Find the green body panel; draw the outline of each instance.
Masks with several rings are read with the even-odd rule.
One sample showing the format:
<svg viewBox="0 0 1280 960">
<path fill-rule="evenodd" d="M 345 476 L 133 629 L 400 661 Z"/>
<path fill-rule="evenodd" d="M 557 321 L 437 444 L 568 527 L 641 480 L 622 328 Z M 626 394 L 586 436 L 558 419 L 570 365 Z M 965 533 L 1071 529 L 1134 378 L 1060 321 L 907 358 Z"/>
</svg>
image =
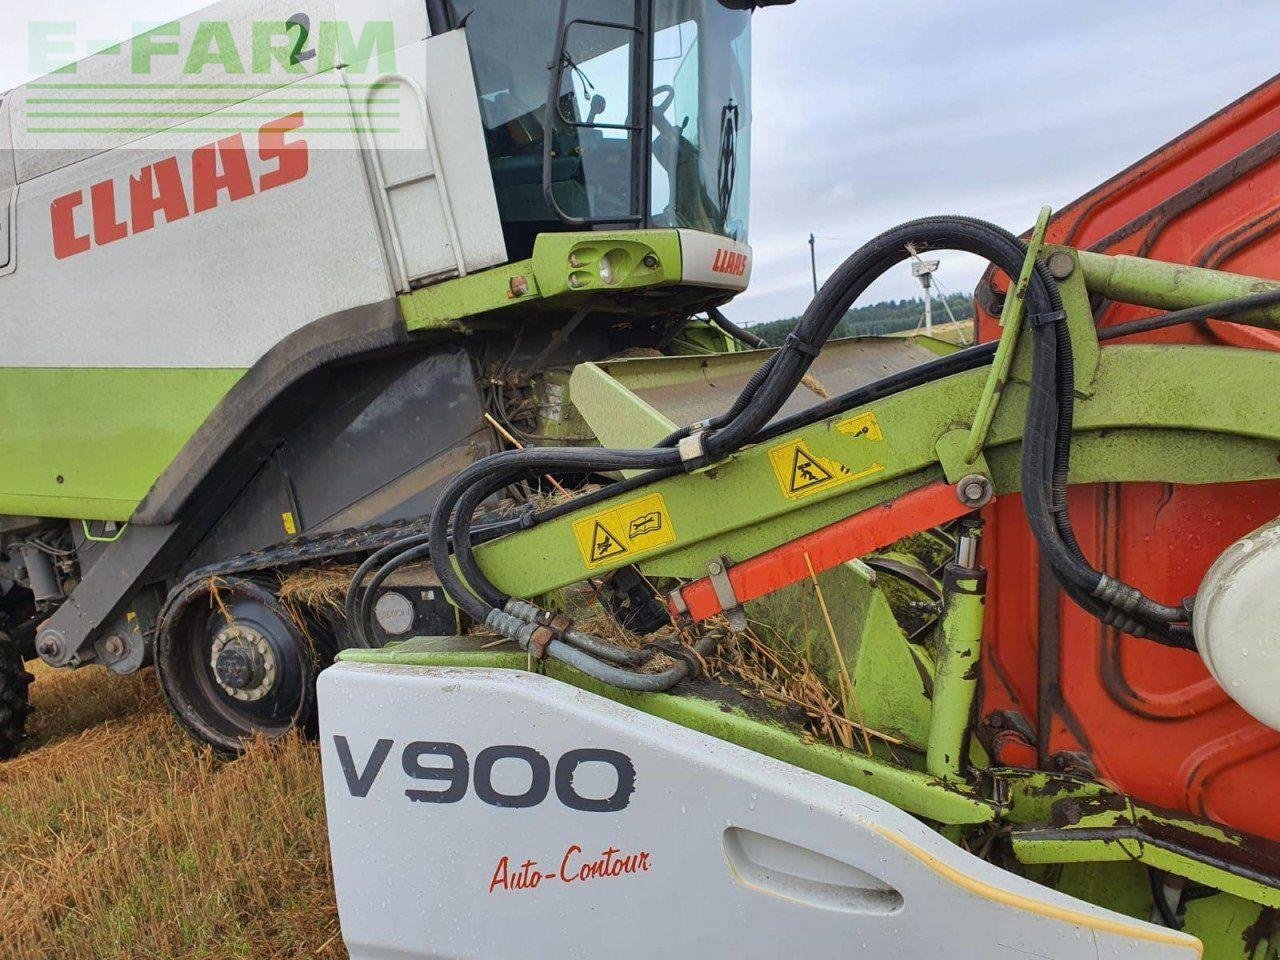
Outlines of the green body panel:
<svg viewBox="0 0 1280 960">
<path fill-rule="evenodd" d="M 851 573 L 843 578 L 847 601 L 836 591 L 824 588 L 824 593 L 835 602 L 856 602 L 866 613 L 855 626 L 857 641 L 855 657 L 850 665 L 852 685 L 863 717 L 870 728 L 901 739 L 909 746 L 923 753 L 928 745 L 932 715 L 931 694 L 935 669 L 931 656 L 917 645 L 910 643 L 897 621 L 884 591 L 864 576 L 855 578 Z M 855 562 L 842 565 L 836 570 L 856 570 L 861 564 Z"/>
<path fill-rule="evenodd" d="M 595 363 L 587 363 L 576 366 L 568 382 L 575 407 L 589 412 L 585 415 L 595 426 L 596 432 L 608 446 L 622 448 L 643 448 L 652 446 L 675 429 L 676 425 Z"/>
<path fill-rule="evenodd" d="M 246 370 L 195 368 L 0 368 L 0 410 L 4 410 L 4 456 L 0 460 L 0 514 L 127 521 L 160 475 Z M 604 295 L 680 284 L 683 266 L 679 233 L 674 230 L 547 234 L 537 238 L 533 258 L 435 285 L 399 298 L 408 330 L 423 339 L 452 337 L 505 322 L 504 308 L 530 302 L 563 314 Z M 598 264 L 607 255 L 613 272 L 612 284 L 603 283 Z M 702 291 L 723 300 L 724 291 Z"/>
<path fill-rule="evenodd" d="M 245 371 L 236 369 L 172 369 L 104 368 L 74 369 L 0 367 L 0 410 L 4 410 L 4 454 L 0 459 L 0 514 L 125 521 L 179 451 Z"/>
<path fill-rule="evenodd" d="M 938 778 L 960 778 L 968 768 L 967 746 L 973 722 L 973 713 L 979 677 L 979 660 L 985 609 L 985 586 L 968 570 L 957 581 L 957 589 L 947 593 L 938 641 L 938 654 L 933 689 L 931 724 L 927 743 L 926 770 Z"/>
<path fill-rule="evenodd" d="M 727 461 L 704 470 L 659 481 L 636 496 L 662 493 L 677 539 L 643 554 L 627 554 L 589 569 L 572 532 L 572 523 L 600 512 L 587 507 L 565 518 L 482 546 L 476 553 L 489 578 L 503 591 L 524 597 L 541 593 L 638 561 L 655 576 L 702 577 L 707 556 L 722 554 L 741 561 L 943 477 L 936 443 L 978 404 L 988 373 L 980 368 L 889 397 L 861 410 L 849 411 L 770 442 L 738 452 Z M 1100 352 L 1093 396 L 1078 402 L 1071 481 L 1229 482 L 1280 477 L 1275 451 L 1280 438 L 1280 354 L 1223 347 L 1134 345 L 1108 347 Z M 795 440 L 804 440 L 811 452 L 849 468 L 854 478 L 796 501 L 783 495 L 768 452 Z M 1017 380 L 1009 384 L 991 425 L 986 451 L 998 495 L 1018 490 L 1017 452 L 1023 426 L 1027 387 Z M 839 429 L 839 425 L 867 411 L 874 412 L 885 437 L 881 443 Z M 1205 457 L 1215 446 L 1230 458 Z"/>
<path fill-rule="evenodd" d="M 1089 290 L 1115 300 L 1170 310 L 1199 306 L 1280 289 L 1280 282 L 1201 268 L 1129 256 L 1109 256 L 1080 250 L 1077 255 Z M 1280 307 L 1271 307 L 1241 315 L 1237 319 L 1273 329 L 1280 329 Z"/>
<path fill-rule="evenodd" d="M 552 677 L 633 708 L 859 788 L 880 797 L 909 812 L 943 824 L 966 825 L 988 823 L 996 816 L 996 807 L 963 784 L 945 784 L 928 775 L 887 761 L 818 743 L 807 742 L 787 727 L 748 715 L 744 710 L 695 695 L 639 694 L 626 692 L 592 679 L 556 662 L 545 662 L 542 670 Z M 425 638 L 374 650 L 350 649 L 339 654 L 343 661 L 408 666 L 529 669 L 526 654 L 491 651 L 467 652 L 433 650 L 433 639 Z"/>
<path fill-rule="evenodd" d="M 1269 910 L 1247 900 L 1225 894 L 1191 900 L 1186 906 L 1183 931 L 1197 937 L 1203 942 L 1205 960 L 1276 960 L 1280 955 L 1280 944 L 1275 940 L 1276 920 Z M 1138 919 L 1149 920 L 1154 916 L 1153 899 L 1146 866 L 1138 862 L 1121 861 L 1108 863 L 1058 865 L 1029 872 L 1035 879 L 1064 893 Z"/>
<path fill-rule="evenodd" d="M 411 334 L 453 334 L 503 321 L 502 312 L 516 306 L 534 306 L 552 299 L 571 305 L 574 298 L 585 302 L 586 296 L 674 285 L 682 280 L 683 263 L 679 234 L 676 230 L 637 230 L 629 231 L 542 234 L 536 239 L 531 259 L 443 282 L 402 296 L 399 301 Z M 602 279 L 599 262 L 607 256 L 613 271 L 610 284 Z"/>
<path fill-rule="evenodd" d="M 1197 856 L 1147 839 L 1135 831 L 1139 828 L 1153 833 L 1202 838 L 1206 849 L 1237 850 L 1245 861 L 1249 844 L 1263 841 L 1192 818 L 1147 807 L 1130 798 L 1108 793 L 1094 800 L 1082 800 L 1077 808 L 1080 812 L 1068 826 L 1040 824 L 1013 830 L 1011 840 L 1014 853 L 1023 864 L 1088 863 L 1134 861 L 1190 879 L 1267 907 L 1280 907 L 1280 889 L 1209 861 L 1206 856 Z"/>
<path fill-rule="evenodd" d="M 1200 938 L 1204 945 L 1204 957 L 1208 960 L 1277 960 L 1280 956 L 1280 923 L 1275 912 L 1246 900 L 1225 894 L 1192 901 L 1187 905 L 1184 930 Z"/>
</svg>

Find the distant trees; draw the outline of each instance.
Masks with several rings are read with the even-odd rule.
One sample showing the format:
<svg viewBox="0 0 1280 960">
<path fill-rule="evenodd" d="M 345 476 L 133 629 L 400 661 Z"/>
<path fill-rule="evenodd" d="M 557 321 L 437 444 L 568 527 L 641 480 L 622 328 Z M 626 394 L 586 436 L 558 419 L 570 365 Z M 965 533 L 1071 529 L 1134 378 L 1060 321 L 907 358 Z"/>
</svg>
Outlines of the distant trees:
<svg viewBox="0 0 1280 960">
<path fill-rule="evenodd" d="M 913 330 L 922 325 L 924 306 L 923 298 L 892 300 L 851 309 L 838 324 L 832 337 L 880 336 Z M 799 317 L 793 317 L 750 326 L 750 330 L 772 346 L 779 346 L 796 325 Z M 971 294 L 951 293 L 945 299 L 957 321 L 961 322 L 974 319 Z M 941 302 L 941 298 L 934 298 L 934 323 L 950 323 L 950 318 Z"/>
</svg>

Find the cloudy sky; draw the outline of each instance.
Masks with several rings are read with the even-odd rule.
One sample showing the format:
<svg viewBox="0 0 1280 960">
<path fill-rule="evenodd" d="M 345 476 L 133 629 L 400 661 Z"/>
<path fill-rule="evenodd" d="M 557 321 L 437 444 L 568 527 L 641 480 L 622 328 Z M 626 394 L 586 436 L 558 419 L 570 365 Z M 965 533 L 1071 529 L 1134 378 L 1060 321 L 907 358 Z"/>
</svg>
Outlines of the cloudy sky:
<svg viewBox="0 0 1280 960">
<path fill-rule="evenodd" d="M 760 12 L 755 24 L 755 122 L 751 240 L 757 256 L 752 290 L 733 305 L 734 318 L 751 323 L 799 313 L 811 296 L 808 235 L 816 233 L 820 279 L 859 243 L 890 225 L 928 213 L 967 213 L 1022 230 L 1045 202 L 1059 207 L 1280 70 L 1280 11 L 1273 0 L 1171 0 L 1117 3 L 1113 0 L 935 0 L 925 3 L 860 0 L 799 0 L 794 6 Z M 197 0 L 141 0 L 112 4 L 82 0 L 0 0 L 0 91 L 30 79 L 25 23 L 31 19 L 76 21 L 81 41 L 122 38 L 135 22 L 162 22 L 205 5 Z M 980 269 L 964 257 L 948 257 L 939 276 L 950 289 L 969 289 Z M 870 300 L 913 295 L 916 283 L 903 271 L 885 279 L 867 295 Z"/>
</svg>

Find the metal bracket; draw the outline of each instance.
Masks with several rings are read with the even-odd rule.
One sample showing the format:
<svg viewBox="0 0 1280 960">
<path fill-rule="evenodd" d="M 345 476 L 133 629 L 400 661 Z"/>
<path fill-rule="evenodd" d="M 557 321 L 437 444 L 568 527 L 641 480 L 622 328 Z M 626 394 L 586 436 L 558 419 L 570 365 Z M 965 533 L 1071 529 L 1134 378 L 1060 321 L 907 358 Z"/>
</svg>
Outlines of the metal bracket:
<svg viewBox="0 0 1280 960">
<path fill-rule="evenodd" d="M 677 587 L 669 593 L 667 599 L 668 605 L 673 613 L 678 626 L 688 623 L 692 623 L 688 605 L 683 595 L 683 587 Z"/>
<path fill-rule="evenodd" d="M 964 456 L 965 464 L 973 464 L 983 449 L 1011 368 L 1025 310 L 1025 299 L 1044 241 L 1051 214 L 1051 207 L 1045 206 L 1041 210 L 1027 248 L 1027 252 L 1019 278 L 1006 297 L 1000 320 L 1002 332 L 995 357 L 976 410 Z"/>
<path fill-rule="evenodd" d="M 709 561 L 708 566 L 709 579 L 719 603 L 731 629 L 736 633 L 744 632 L 747 627 L 747 619 L 742 605 L 737 596 L 729 576 L 730 562 L 728 558 L 722 556 L 717 560 Z"/>
</svg>

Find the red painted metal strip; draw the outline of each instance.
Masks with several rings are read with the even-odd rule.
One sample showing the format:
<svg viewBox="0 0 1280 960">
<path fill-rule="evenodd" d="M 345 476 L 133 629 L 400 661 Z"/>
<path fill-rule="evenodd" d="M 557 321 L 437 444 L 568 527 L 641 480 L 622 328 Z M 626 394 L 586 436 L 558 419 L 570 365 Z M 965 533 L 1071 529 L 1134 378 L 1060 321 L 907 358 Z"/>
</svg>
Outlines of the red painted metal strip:
<svg viewBox="0 0 1280 960">
<path fill-rule="evenodd" d="M 899 498 L 852 516 L 731 567 L 729 577 L 739 602 L 746 602 L 764 596 L 809 577 L 809 561 L 817 573 L 890 545 L 903 538 L 963 516 L 970 510 L 959 501 L 954 488 L 942 482 L 911 492 Z M 683 599 L 693 620 L 700 621 L 723 612 L 709 578 L 682 587 Z M 670 603 L 673 616 L 678 612 Z"/>
</svg>

